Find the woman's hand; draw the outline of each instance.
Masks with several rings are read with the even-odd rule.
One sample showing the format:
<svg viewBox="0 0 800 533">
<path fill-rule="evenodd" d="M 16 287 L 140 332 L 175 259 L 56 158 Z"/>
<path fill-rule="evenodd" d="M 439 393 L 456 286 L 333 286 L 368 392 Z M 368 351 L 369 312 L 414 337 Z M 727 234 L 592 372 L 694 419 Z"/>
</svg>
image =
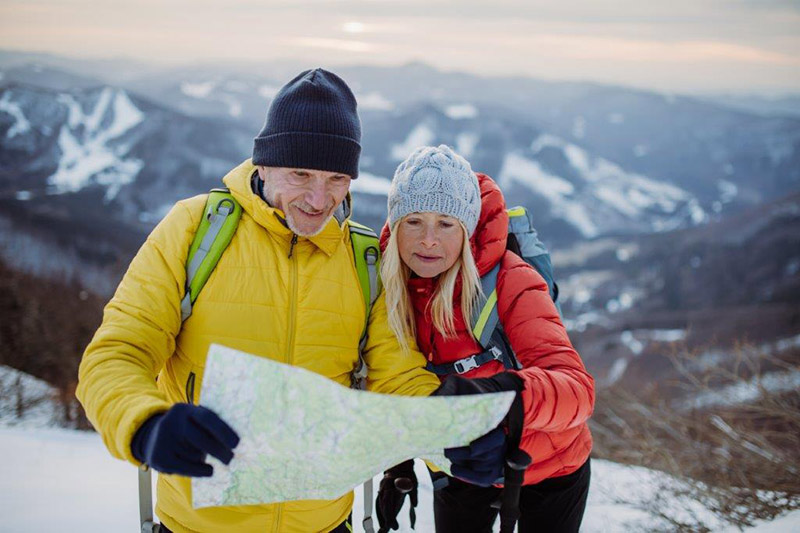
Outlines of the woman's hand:
<svg viewBox="0 0 800 533">
<path fill-rule="evenodd" d="M 505 423 L 465 446 L 446 449 L 444 454 L 452 463 L 451 472 L 454 476 L 479 486 L 489 486 L 499 482 L 504 470 L 509 443 L 507 428 L 520 428 L 522 416 L 522 404 L 519 394 L 523 388 L 523 381 L 515 373 L 503 372 L 491 377 L 470 379 L 454 375 L 448 377 L 444 382 L 431 396 L 451 396 L 493 393 L 510 391 L 518 393 L 506 417 Z M 513 446 L 518 446 L 519 434 L 511 438 L 517 443 Z"/>
</svg>

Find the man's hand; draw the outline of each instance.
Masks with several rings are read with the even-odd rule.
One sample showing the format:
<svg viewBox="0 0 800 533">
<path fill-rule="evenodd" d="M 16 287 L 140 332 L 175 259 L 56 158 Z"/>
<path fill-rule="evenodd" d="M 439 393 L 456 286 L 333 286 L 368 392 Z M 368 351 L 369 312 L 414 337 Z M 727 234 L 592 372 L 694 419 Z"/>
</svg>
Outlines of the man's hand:
<svg viewBox="0 0 800 533">
<path fill-rule="evenodd" d="M 378 520 L 380 526 L 379 533 L 385 533 L 391 530 L 399 530 L 397 517 L 403 505 L 406 495 L 410 496 L 410 515 L 411 527 L 414 528 L 416 519 L 415 508 L 418 503 L 418 482 L 413 469 L 413 460 L 408 460 L 385 471 L 384 477 L 381 481 L 376 500 L 376 505 Z"/>
<path fill-rule="evenodd" d="M 210 477 L 213 473 L 213 467 L 206 463 L 206 455 L 211 454 L 227 465 L 233 457 L 233 449 L 239 444 L 239 438 L 233 429 L 212 411 L 204 407 L 183 403 L 179 403 L 172 406 L 167 412 L 153 416 L 144 423 L 134 435 L 131 445 L 131 450 L 135 458 L 162 473 L 175 474 L 192 477 Z"/>
<path fill-rule="evenodd" d="M 479 486 L 489 486 L 497 482 L 502 477 L 505 465 L 508 445 L 507 433 L 503 427 L 498 427 L 466 446 L 445 449 L 445 455 L 452 463 L 451 472 L 454 476 Z M 451 396 L 480 394 L 512 391 L 518 393 L 506 418 L 513 416 L 522 418 L 522 406 L 519 393 L 523 390 L 523 381 L 514 373 L 504 372 L 491 377 L 470 379 L 454 375 L 449 376 L 431 396 Z"/>
</svg>

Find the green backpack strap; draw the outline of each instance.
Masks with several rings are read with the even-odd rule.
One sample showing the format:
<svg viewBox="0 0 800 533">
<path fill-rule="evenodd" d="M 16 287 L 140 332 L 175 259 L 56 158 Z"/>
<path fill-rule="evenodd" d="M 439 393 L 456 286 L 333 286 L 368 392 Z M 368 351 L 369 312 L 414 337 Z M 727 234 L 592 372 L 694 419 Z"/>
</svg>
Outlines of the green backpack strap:
<svg viewBox="0 0 800 533">
<path fill-rule="evenodd" d="M 367 340 L 367 327 L 372 307 L 381 289 L 381 283 L 378 273 L 379 269 L 380 255 L 379 239 L 376 233 L 368 227 L 348 220 L 348 226 L 353 249 L 356 269 L 363 296 L 366 314 L 365 322 L 359 344 L 359 363 L 357 368 L 351 376 L 351 386 L 357 389 L 364 390 L 366 386 L 366 378 L 368 370 L 363 357 L 363 353 Z"/>
<path fill-rule="evenodd" d="M 207 199 L 203 218 L 198 227 L 191 245 L 186 263 L 186 292 L 181 304 L 181 313 L 182 321 L 188 319 L 192 312 L 192 306 L 220 259 L 222 254 L 230 243 L 235 232 L 242 214 L 242 208 L 227 189 L 211 189 Z"/>
<path fill-rule="evenodd" d="M 372 229 L 352 221 L 348 220 L 348 224 L 354 255 L 355 264 L 365 306 L 365 323 L 359 343 L 359 357 L 358 366 L 351 375 L 351 387 L 360 390 L 365 390 L 368 371 L 363 355 L 367 340 L 367 328 L 372 307 L 381 289 L 381 284 L 379 275 L 380 249 L 378 236 Z M 364 518 L 362 524 L 366 533 L 375 533 L 372 516 L 373 508 L 373 481 L 370 477 L 363 485 Z"/>
</svg>

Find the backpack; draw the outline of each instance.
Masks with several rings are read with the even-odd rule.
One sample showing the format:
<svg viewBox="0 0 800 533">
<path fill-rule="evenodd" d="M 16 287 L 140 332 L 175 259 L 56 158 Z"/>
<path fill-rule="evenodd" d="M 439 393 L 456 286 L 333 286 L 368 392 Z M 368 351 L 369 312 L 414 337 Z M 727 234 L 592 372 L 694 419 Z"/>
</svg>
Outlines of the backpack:
<svg viewBox="0 0 800 533">
<path fill-rule="evenodd" d="M 500 265 L 499 261 L 492 269 L 481 278 L 482 297 L 473 314 L 471 321 L 472 334 L 485 351 L 447 364 L 435 365 L 429 362 L 426 369 L 439 375 L 462 374 L 495 360 L 501 361 L 506 369 L 518 369 L 522 368 L 499 320 L 497 309 L 497 297 L 496 286 Z M 507 210 L 509 218 L 507 249 L 515 253 L 534 268 L 544 279 L 547 284 L 550 295 L 560 315 L 561 311 L 558 301 L 558 287 L 555 282 L 550 254 L 540 240 L 534 227 L 531 214 L 525 207 L 519 206 Z"/>
<path fill-rule="evenodd" d="M 236 201 L 227 188 L 218 188 L 210 191 L 207 199 L 203 217 L 197 229 L 187 257 L 185 295 L 181 302 L 181 317 L 183 322 L 191 316 L 193 305 L 230 242 L 238 226 L 243 211 L 241 205 Z M 362 354 L 367 342 L 367 327 L 372 307 L 381 289 L 378 273 L 380 257 L 379 239 L 373 230 L 348 219 L 347 223 L 350 234 L 358 280 L 361 287 L 365 308 L 365 322 L 359 342 L 358 364 L 351 375 L 351 388 L 365 390 L 368 369 Z M 157 533 L 161 526 L 153 521 L 151 475 L 147 466 L 139 469 L 140 531 Z M 374 531 L 372 524 L 372 479 L 364 482 L 365 527 L 366 531 Z"/>
<path fill-rule="evenodd" d="M 182 321 L 188 319 L 191 314 L 193 305 L 233 237 L 242 214 L 242 208 L 226 188 L 210 190 L 203 216 L 189 250 L 186 266 L 186 292 L 181 304 Z M 374 231 L 366 226 L 347 220 L 354 254 L 356 270 L 364 301 L 366 318 L 359 344 L 359 363 L 351 377 L 351 387 L 365 391 L 367 371 L 362 355 L 367 339 L 367 326 L 371 309 L 380 290 L 380 280 L 378 274 L 380 255 L 378 238 Z"/>
</svg>

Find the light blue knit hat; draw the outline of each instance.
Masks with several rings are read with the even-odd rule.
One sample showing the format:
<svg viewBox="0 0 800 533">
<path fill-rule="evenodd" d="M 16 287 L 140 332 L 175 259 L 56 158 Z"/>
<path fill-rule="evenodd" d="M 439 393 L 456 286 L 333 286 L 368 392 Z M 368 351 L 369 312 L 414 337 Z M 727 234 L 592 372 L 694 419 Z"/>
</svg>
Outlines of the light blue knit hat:
<svg viewBox="0 0 800 533">
<path fill-rule="evenodd" d="M 396 168 L 388 196 L 388 207 L 390 227 L 407 215 L 416 212 L 430 212 L 441 213 L 458 219 L 464 224 L 470 237 L 473 233 L 478 223 L 481 207 L 481 201 L 478 180 L 469 163 L 445 144 L 437 147 L 420 147 Z"/>
</svg>

